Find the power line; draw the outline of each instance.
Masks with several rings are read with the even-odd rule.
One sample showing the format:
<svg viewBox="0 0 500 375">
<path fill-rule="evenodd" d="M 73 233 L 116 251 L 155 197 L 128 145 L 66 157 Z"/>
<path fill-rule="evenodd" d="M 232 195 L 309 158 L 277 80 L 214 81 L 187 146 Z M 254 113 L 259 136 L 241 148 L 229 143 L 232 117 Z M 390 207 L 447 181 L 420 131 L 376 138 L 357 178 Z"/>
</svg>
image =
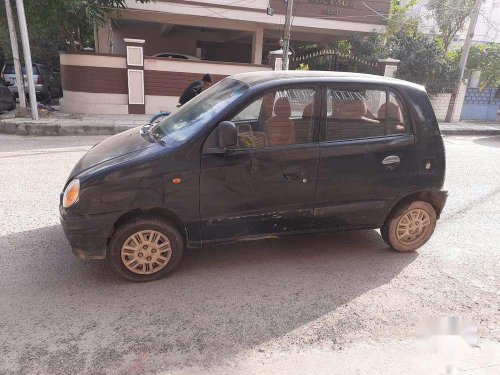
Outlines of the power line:
<svg viewBox="0 0 500 375">
<path fill-rule="evenodd" d="M 386 20 L 389 20 L 389 18 L 370 7 L 362 0 L 360 0 L 363 5 L 370 10 L 381 17 Z"/>
</svg>

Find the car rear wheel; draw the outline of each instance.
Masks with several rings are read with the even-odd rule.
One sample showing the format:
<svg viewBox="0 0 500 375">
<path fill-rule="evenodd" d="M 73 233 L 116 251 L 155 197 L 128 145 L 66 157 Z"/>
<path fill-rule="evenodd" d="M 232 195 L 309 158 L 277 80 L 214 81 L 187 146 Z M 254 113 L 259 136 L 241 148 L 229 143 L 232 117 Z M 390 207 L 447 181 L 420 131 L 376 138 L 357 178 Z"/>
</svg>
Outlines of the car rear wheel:
<svg viewBox="0 0 500 375">
<path fill-rule="evenodd" d="M 436 224 L 437 218 L 435 209 L 428 202 L 422 201 L 413 201 L 412 203 L 396 209 L 390 214 L 381 230 L 382 237 L 386 243 L 395 250 L 402 252 L 408 252 L 416 250 L 425 244 L 433 234 Z"/>
<path fill-rule="evenodd" d="M 49 87 L 46 94 L 44 95 L 42 100 L 43 102 L 43 104 L 50 105 L 50 104 L 52 101 L 52 89 Z"/>
<path fill-rule="evenodd" d="M 133 281 L 149 281 L 162 278 L 172 271 L 179 262 L 182 256 L 184 244 L 182 237 L 176 228 L 160 217 L 152 216 L 141 216 L 119 227 L 115 232 L 110 241 L 110 260 L 113 268 L 120 276 Z"/>
</svg>

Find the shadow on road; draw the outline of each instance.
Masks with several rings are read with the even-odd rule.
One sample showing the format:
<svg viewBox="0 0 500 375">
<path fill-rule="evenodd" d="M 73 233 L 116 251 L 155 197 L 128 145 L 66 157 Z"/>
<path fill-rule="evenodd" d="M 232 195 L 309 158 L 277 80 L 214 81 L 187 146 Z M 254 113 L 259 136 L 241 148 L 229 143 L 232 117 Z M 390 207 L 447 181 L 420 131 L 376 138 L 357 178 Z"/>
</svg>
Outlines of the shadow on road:
<svg viewBox="0 0 500 375">
<path fill-rule="evenodd" d="M 500 137 L 498 136 L 492 136 L 488 137 L 485 137 L 474 140 L 474 143 L 481 145 L 483 145 L 493 147 L 500 148 Z"/>
<path fill-rule="evenodd" d="M 376 231 L 363 231 L 332 235 L 298 236 L 188 250 L 178 269 L 168 278 L 154 282 L 138 284 L 124 281 L 113 275 L 104 261 L 81 262 L 73 256 L 59 226 L 45 228 L 0 237 L 0 260 L 4 290 L 1 296 L 10 302 L 1 309 L 7 327 L 3 334 L 22 345 L 23 339 L 29 340 L 29 348 L 12 346 L 12 356 L 41 347 L 59 348 L 57 354 L 69 361 L 75 356 L 73 363 L 91 363 L 96 369 L 123 365 L 123 359 L 141 355 L 141 361 L 155 365 L 174 366 L 219 363 L 239 353 L 280 337 L 335 310 L 360 295 L 389 282 L 417 257 L 417 253 L 402 254 L 389 250 Z M 81 372 L 84 368 L 63 368 L 59 371 L 50 367 L 54 353 L 47 353 L 45 357 L 37 358 L 51 374 Z M 361 322 L 355 317 L 334 323 L 355 330 Z M 335 325 L 328 334 L 335 343 L 336 330 Z M 107 337 L 108 342 L 95 341 L 95 335 Z M 68 328 L 73 333 L 68 340 Z M 43 327 L 35 325 L 42 320 Z M 29 322 L 20 326 L 19 321 Z M 11 261 L 14 253 L 17 261 Z"/>
</svg>

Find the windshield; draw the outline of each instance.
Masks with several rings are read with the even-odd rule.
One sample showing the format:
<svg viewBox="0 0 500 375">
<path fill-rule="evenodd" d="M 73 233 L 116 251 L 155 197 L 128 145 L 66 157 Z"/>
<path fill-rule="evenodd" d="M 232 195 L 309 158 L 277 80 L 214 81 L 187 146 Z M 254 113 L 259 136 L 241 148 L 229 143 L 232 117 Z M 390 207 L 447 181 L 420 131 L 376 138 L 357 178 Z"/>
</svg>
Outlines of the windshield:
<svg viewBox="0 0 500 375">
<path fill-rule="evenodd" d="M 183 142 L 188 139 L 200 129 L 209 121 L 216 116 L 225 108 L 237 99 L 249 89 L 249 85 L 237 80 L 226 78 L 194 98 L 164 119 L 150 130 L 154 136 L 161 137 L 166 146 L 174 146 Z"/>
</svg>

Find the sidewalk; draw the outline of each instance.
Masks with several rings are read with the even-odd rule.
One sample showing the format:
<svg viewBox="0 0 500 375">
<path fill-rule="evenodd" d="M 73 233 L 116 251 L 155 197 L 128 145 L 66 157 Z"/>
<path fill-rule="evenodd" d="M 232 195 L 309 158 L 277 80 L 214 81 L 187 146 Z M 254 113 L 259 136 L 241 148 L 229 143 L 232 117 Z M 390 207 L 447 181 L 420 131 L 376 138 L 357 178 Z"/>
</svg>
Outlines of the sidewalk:
<svg viewBox="0 0 500 375">
<path fill-rule="evenodd" d="M 86 115 L 72 114 L 57 112 L 46 114 L 37 121 L 35 121 L 30 118 L 16 118 L 12 114 L 8 113 L 0 115 L 0 133 L 7 134 L 23 135 L 46 136 L 111 135 L 116 134 L 134 127 L 144 125 L 149 119 L 151 115 Z"/>
<path fill-rule="evenodd" d="M 30 118 L 15 118 L 12 112 L 0 115 L 0 133 L 7 134 L 42 136 L 60 136 L 111 135 L 127 130 L 131 128 L 143 125 L 150 119 L 151 115 L 86 115 L 70 114 L 58 112 L 52 112 L 40 118 L 40 121 L 34 121 Z M 500 123 L 476 122 L 459 122 L 457 123 L 440 123 L 439 126 L 443 135 L 460 135 L 477 136 L 500 135 Z"/>
</svg>

